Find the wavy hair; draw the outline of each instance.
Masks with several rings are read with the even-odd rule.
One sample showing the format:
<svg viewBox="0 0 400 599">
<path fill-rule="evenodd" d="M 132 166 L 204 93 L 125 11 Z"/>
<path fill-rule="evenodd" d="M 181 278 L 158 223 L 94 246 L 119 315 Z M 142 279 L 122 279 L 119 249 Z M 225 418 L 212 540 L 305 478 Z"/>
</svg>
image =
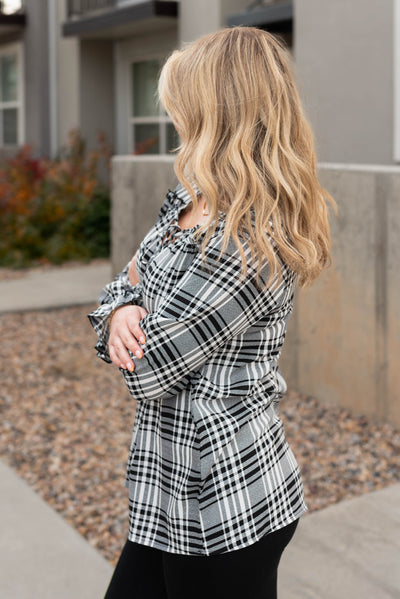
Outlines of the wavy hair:
<svg viewBox="0 0 400 599">
<path fill-rule="evenodd" d="M 190 193 L 195 209 L 198 201 L 195 190 L 196 185 L 208 202 L 210 217 L 196 232 L 199 236 L 205 233 L 201 256 L 218 223 L 218 210 L 226 214 L 222 252 L 224 252 L 231 236 L 240 251 L 243 276 L 247 271 L 247 265 L 240 237 L 245 238 L 253 258 L 258 259 L 257 284 L 263 259 L 267 258 L 270 268 L 269 285 L 273 277 L 281 279 L 281 261 L 297 273 L 300 286 L 311 284 L 323 268 L 330 264 L 330 234 L 326 200 L 336 209 L 336 202 L 321 185 L 317 177 L 313 133 L 304 113 L 292 71 L 293 67 L 291 57 L 283 42 L 269 33 L 256 28 L 239 26 L 225 29 L 205 36 L 172 53 L 164 65 L 159 78 L 158 93 L 163 106 L 175 121 L 181 140 L 174 168 L 177 178 Z"/>
</svg>

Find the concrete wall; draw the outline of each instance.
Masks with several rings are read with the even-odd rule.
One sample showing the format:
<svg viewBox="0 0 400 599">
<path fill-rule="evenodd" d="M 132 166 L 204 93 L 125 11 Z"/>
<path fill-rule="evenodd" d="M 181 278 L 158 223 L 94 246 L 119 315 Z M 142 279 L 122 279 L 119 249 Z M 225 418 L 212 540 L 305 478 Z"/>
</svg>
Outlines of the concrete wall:
<svg viewBox="0 0 400 599">
<path fill-rule="evenodd" d="M 400 251 L 399 218 L 400 168 L 342 165 L 319 165 L 320 181 L 336 200 L 339 207 L 338 217 L 332 216 L 333 266 L 323 273 L 312 288 L 299 290 L 295 311 L 291 319 L 281 364 L 290 386 L 301 391 L 368 415 L 378 420 L 387 421 L 400 425 L 400 409 L 399 400 L 400 378 L 398 366 L 400 355 L 398 308 L 400 304 L 400 281 L 398 265 Z"/>
<path fill-rule="evenodd" d="M 114 274 L 118 273 L 133 255 L 147 232 L 154 224 L 159 210 L 164 200 L 168 188 L 173 189 L 177 183 L 173 168 L 174 156 L 115 156 L 112 160 L 112 200 L 111 233 L 112 245 L 111 249 L 112 267 Z"/>
<path fill-rule="evenodd" d="M 400 168 L 319 164 L 319 176 L 322 184 L 337 201 L 339 208 L 338 217 L 331 215 L 333 265 L 321 275 L 312 288 L 299 290 L 281 358 L 281 367 L 289 387 L 348 408 L 357 413 L 364 413 L 377 420 L 388 421 L 400 426 L 400 405 L 398 399 L 400 384 L 400 321 L 398 314 L 400 303 L 400 279 L 399 275 L 400 251 Z M 112 178 L 113 207 L 112 212 L 112 258 L 114 274 L 118 273 L 135 252 L 144 236 L 153 224 L 168 188 L 173 189 L 176 183 L 173 167 L 173 157 L 136 157 L 118 156 L 113 159 Z"/>
<path fill-rule="evenodd" d="M 295 26 L 294 55 L 301 82 L 302 94 L 316 135 L 319 159 L 324 162 L 394 164 L 393 149 L 393 87 L 394 1 L 366 2 L 362 0 L 336 0 L 332 2 L 322 2 L 318 0 L 295 0 Z"/>
</svg>

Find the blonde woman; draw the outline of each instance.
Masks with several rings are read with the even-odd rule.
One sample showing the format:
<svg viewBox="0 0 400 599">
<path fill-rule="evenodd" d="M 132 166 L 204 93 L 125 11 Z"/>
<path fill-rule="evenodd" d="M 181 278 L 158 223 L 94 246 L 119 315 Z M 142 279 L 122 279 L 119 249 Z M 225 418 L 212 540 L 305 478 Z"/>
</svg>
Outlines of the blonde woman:
<svg viewBox="0 0 400 599">
<path fill-rule="evenodd" d="M 96 346 L 100 358 L 119 367 L 137 406 L 126 476 L 129 493 L 129 533 L 105 598 L 166 599 L 274 599 L 277 592 L 277 569 L 282 552 L 291 539 L 301 516 L 307 511 L 299 468 L 286 440 L 278 406 L 287 386 L 277 365 L 297 285 L 309 285 L 329 262 L 329 232 L 326 201 L 335 203 L 317 179 L 313 139 L 291 73 L 288 53 L 277 39 L 260 29 L 236 27 L 208 35 L 172 54 L 161 71 L 159 97 L 176 124 L 182 142 L 174 166 L 179 183 L 176 189 L 168 192 L 154 227 L 149 231 L 131 262 L 102 292 L 99 308 L 88 316 L 100 338 Z"/>
</svg>

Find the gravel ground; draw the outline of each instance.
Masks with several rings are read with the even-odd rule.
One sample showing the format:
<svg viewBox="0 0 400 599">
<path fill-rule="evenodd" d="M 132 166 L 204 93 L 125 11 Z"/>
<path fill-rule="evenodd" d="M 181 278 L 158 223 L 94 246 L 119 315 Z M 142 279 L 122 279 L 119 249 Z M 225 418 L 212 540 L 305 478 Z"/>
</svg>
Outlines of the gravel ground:
<svg viewBox="0 0 400 599">
<path fill-rule="evenodd" d="M 135 407 L 116 368 L 97 359 L 93 347 L 97 339 L 86 316 L 95 306 L 36 312 L 0 315 L 2 378 L 0 392 L 0 456 L 32 487 L 114 565 L 126 538 L 128 502 L 124 480 Z M 377 424 L 362 416 L 352 416 L 348 411 L 290 391 L 281 403 L 281 417 L 285 426 L 286 435 L 302 471 L 307 503 L 311 512 L 338 502 L 400 481 L 400 431 L 387 424 Z"/>
</svg>

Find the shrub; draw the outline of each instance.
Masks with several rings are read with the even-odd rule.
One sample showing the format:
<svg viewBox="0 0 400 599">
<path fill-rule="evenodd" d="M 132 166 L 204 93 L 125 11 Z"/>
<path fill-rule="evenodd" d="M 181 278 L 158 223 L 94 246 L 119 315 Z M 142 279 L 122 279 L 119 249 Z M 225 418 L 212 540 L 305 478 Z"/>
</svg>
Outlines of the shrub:
<svg viewBox="0 0 400 599">
<path fill-rule="evenodd" d="M 17 267 L 46 262 L 60 263 L 69 260 L 88 260 L 92 258 L 108 256 L 110 243 L 109 234 L 110 192 L 109 187 L 110 149 L 103 133 L 98 136 L 99 148 L 86 153 L 85 142 L 77 128 L 70 132 L 68 146 L 61 148 L 56 160 L 33 158 L 31 145 L 24 145 L 14 158 L 3 160 L 0 166 L 0 265 Z M 104 160 L 108 179 L 104 183 L 98 174 Z"/>
</svg>

